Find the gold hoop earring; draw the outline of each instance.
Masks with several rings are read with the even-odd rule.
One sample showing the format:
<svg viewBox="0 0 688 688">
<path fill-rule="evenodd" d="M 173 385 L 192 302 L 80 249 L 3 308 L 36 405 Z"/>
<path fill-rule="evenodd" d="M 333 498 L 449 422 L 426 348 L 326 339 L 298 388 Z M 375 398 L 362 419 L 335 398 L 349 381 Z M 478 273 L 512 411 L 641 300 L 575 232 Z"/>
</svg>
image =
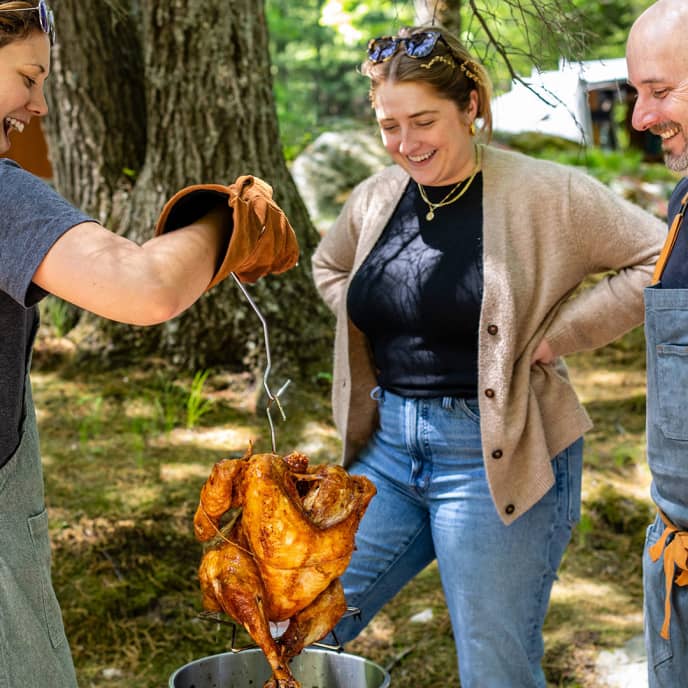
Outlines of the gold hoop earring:
<svg viewBox="0 0 688 688">
<path fill-rule="evenodd" d="M 472 121 L 469 126 L 469 132 L 470 136 L 475 136 L 476 134 L 476 128 L 475 123 L 476 122 Z"/>
</svg>

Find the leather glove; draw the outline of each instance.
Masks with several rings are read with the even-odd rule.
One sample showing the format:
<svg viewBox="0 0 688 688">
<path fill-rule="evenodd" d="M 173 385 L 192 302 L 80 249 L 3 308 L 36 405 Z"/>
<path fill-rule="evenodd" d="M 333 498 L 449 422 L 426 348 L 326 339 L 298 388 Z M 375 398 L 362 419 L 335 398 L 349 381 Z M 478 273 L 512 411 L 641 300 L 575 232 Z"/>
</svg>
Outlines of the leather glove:
<svg viewBox="0 0 688 688">
<path fill-rule="evenodd" d="M 272 189 L 265 181 L 250 175 L 244 175 L 228 186 L 213 184 L 191 185 L 177 192 L 165 205 L 156 223 L 155 236 L 172 231 L 193 223 L 207 213 L 217 202 L 226 202 L 232 209 L 232 223 L 227 229 L 228 241 L 226 252 L 207 289 L 208 290 L 226 278 L 233 271 L 241 281 L 251 283 L 267 274 L 284 272 L 295 265 L 300 255 L 295 233 L 284 213 L 272 199 Z"/>
</svg>

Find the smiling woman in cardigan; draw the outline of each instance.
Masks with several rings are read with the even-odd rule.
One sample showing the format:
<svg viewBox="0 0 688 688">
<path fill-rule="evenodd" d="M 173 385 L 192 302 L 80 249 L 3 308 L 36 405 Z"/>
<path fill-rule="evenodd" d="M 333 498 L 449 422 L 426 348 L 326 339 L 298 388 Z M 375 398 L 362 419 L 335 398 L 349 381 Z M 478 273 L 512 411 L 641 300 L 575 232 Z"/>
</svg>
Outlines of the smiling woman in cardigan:
<svg viewBox="0 0 688 688">
<path fill-rule="evenodd" d="M 592 426 L 570 383 L 562 355 L 603 346 L 643 321 L 642 293 L 662 244 L 662 224 L 580 171 L 476 142 L 478 131 L 490 141 L 490 80 L 483 66 L 453 37 L 438 27 L 421 27 L 371 41 L 362 71 L 371 83 L 370 97 L 385 146 L 395 164 L 363 182 L 354 191 L 312 259 L 318 291 L 337 316 L 332 410 L 344 443 L 344 465 L 374 481 L 378 492 L 361 524 L 352 561 L 342 580 L 349 604 L 361 608 L 361 619 L 347 618 L 335 629 L 340 640 L 352 639 L 385 603 L 430 562 L 437 560 L 457 648 L 461 685 L 465 688 L 544 688 L 542 627 L 557 570 L 580 512 L 583 434 Z M 607 273 L 585 289 L 578 289 L 589 275 Z"/>
</svg>

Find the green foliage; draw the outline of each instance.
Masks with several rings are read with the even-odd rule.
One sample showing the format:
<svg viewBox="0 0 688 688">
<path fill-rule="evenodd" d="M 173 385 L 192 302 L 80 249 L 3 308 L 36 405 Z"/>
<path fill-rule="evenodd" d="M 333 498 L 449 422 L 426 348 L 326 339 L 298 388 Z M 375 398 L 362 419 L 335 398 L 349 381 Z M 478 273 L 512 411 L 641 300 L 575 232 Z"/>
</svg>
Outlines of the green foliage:
<svg viewBox="0 0 688 688">
<path fill-rule="evenodd" d="M 370 37 L 395 32 L 400 26 L 413 23 L 413 3 L 382 0 L 373 7 L 355 2 L 334 2 L 330 0 L 305 0 L 296 4 L 285 0 L 266 0 L 266 11 L 270 33 L 270 46 L 276 103 L 286 159 L 291 160 L 307 145 L 325 130 L 342 128 L 344 121 L 368 119 L 370 108 L 367 97 L 367 81 L 358 74 L 358 67 L 365 57 L 365 48 Z"/>
<path fill-rule="evenodd" d="M 182 415 L 182 411 L 186 410 L 187 401 L 184 397 L 184 393 L 179 386 L 173 384 L 170 380 L 163 376 L 159 376 L 159 386 L 150 394 L 149 399 L 156 411 L 155 416 L 158 421 L 158 429 L 163 432 L 170 432 L 177 424 L 179 419 Z"/>
<path fill-rule="evenodd" d="M 586 26 L 593 32 L 595 40 L 590 42 L 585 54 L 585 59 L 599 59 L 619 57 L 623 57 L 625 53 L 625 46 L 630 26 L 643 10 L 653 4 L 655 0 L 605 0 L 593 2 L 589 0 L 574 0 L 575 5 L 579 8 L 585 19 Z"/>
<path fill-rule="evenodd" d="M 648 163 L 643 161 L 643 153 L 637 149 L 609 150 L 592 146 L 585 146 L 560 138 L 535 132 L 529 132 L 513 135 L 499 133 L 499 142 L 530 156 L 551 160 L 562 164 L 581 167 L 607 185 L 621 177 L 631 177 L 639 179 L 646 183 L 665 183 L 672 187 L 676 184 L 677 179 L 676 174 L 669 170 L 661 163 Z"/>
<path fill-rule="evenodd" d="M 611 486 L 607 485 L 600 490 L 598 497 L 590 502 L 587 506 L 588 511 L 591 515 L 592 520 L 596 522 L 596 528 L 599 532 L 609 528 L 614 533 L 633 535 L 635 541 L 641 548 L 645 529 L 652 519 L 652 510 L 646 501 L 641 501 L 628 495 L 621 494 Z"/>
<path fill-rule="evenodd" d="M 557 161 L 565 164 L 583 166 L 594 176 L 605 184 L 622 175 L 638 175 L 642 164 L 642 153 L 636 150 L 616 151 L 611 151 L 593 147 L 582 148 L 577 154 L 565 153 L 556 156 Z"/>
<path fill-rule="evenodd" d="M 594 532 L 594 525 L 592 519 L 589 514 L 583 513 L 576 529 L 576 533 L 578 540 L 578 544 L 582 547 L 587 547 L 589 536 Z"/>
<path fill-rule="evenodd" d="M 330 385 L 333 380 L 333 376 L 331 372 L 327 371 L 321 371 L 316 374 L 315 378 L 316 382 L 324 382 Z"/>
<path fill-rule="evenodd" d="M 566 139 L 537 132 L 529 132 L 514 134 L 510 134 L 503 132 L 497 132 L 497 142 L 531 156 L 547 158 L 556 157 L 561 155 L 577 157 L 583 155 L 583 149 L 579 144 Z"/>
<path fill-rule="evenodd" d="M 79 312 L 77 308 L 57 297 L 49 294 L 41 303 L 41 314 L 47 325 L 51 326 L 56 337 L 63 337 L 75 326 L 79 318 Z"/>
<path fill-rule="evenodd" d="M 677 176 L 662 163 L 645 162 L 642 158 L 642 153 L 633 149 L 627 149 L 620 151 L 613 151 L 592 147 L 582 148 L 578 155 L 567 153 L 556 155 L 550 155 L 549 159 L 563 163 L 581 167 L 587 172 L 631 202 L 644 208 L 661 219 L 666 219 L 666 202 L 677 181 Z"/>
<path fill-rule="evenodd" d="M 590 170 L 594 170 L 597 177 L 605 183 L 620 175 L 627 174 L 637 175 L 640 169 L 643 157 L 642 152 L 636 150 L 616 151 L 605 150 L 593 147 L 585 147 L 575 154 L 563 154 L 557 157 L 560 163 L 574 165 L 583 165 Z"/>
<path fill-rule="evenodd" d="M 79 441 L 83 445 L 102 431 L 102 421 L 103 397 L 99 395 L 94 397 L 83 397 L 78 400 L 78 403 L 84 410 L 79 426 Z"/>
<path fill-rule="evenodd" d="M 305 0 L 295 3 L 285 0 L 266 0 L 275 95 L 285 155 L 290 161 L 323 131 L 336 128 L 341 121 L 370 121 L 367 80 L 358 74 L 358 67 L 365 58 L 365 46 L 371 37 L 396 33 L 400 27 L 414 24 L 414 2 L 410 0 L 380 0 L 374 4 L 343 0 Z M 497 91 L 509 89 L 513 73 L 528 77 L 534 69 L 555 69 L 560 59 L 577 60 L 622 57 L 630 24 L 653 0 L 604 0 L 598 3 L 587 0 L 478 0 L 474 3 L 460 2 L 460 18 L 452 23 L 461 26 L 461 39 L 488 67 Z"/>
<path fill-rule="evenodd" d="M 199 371 L 195 374 L 191 384 L 186 406 L 186 428 L 193 428 L 197 425 L 200 418 L 210 411 L 212 406 L 212 402 L 204 397 L 203 388 L 210 372 L 208 369 L 204 371 Z"/>
</svg>

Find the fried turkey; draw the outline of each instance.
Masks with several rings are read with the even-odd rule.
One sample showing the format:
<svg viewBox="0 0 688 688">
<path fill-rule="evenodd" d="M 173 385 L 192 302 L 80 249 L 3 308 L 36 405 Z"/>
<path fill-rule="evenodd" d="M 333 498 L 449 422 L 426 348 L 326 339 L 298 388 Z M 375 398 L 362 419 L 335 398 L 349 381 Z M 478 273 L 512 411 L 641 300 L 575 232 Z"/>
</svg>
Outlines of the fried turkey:
<svg viewBox="0 0 688 688">
<path fill-rule="evenodd" d="M 215 464 L 203 488 L 194 520 L 196 539 L 209 543 L 202 558 L 199 573 L 204 609 L 213 612 L 223 612 L 242 625 L 265 654 L 274 674 L 263 688 L 301 688 L 289 670 L 289 660 L 308 645 L 321 639 L 334 627 L 347 608 L 339 578 L 347 566 L 354 548 L 355 533 L 368 504 L 375 493 L 375 486 L 365 477 L 349 475 L 342 467 L 329 465 L 310 466 L 307 456 L 295 452 L 284 457 L 273 454 L 250 454 L 240 459 L 226 459 Z M 289 622 L 284 634 L 276 640 L 270 633 L 270 623 Z"/>
</svg>

